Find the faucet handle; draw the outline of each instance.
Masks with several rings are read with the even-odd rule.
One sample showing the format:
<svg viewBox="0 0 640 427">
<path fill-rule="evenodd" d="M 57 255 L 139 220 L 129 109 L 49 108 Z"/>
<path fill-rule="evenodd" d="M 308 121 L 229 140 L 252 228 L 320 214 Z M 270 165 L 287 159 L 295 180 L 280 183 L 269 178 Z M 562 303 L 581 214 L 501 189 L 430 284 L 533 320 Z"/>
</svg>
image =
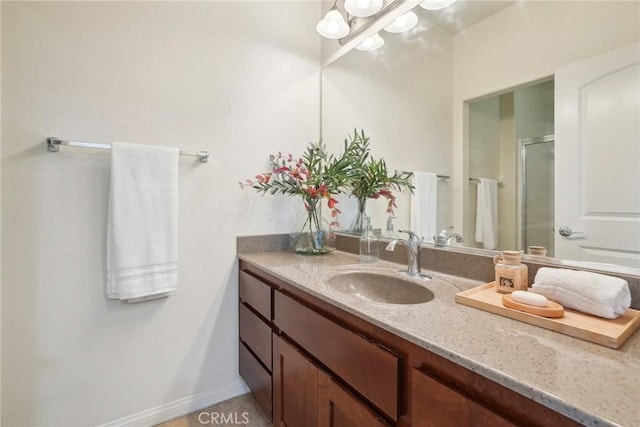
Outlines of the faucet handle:
<svg viewBox="0 0 640 427">
<path fill-rule="evenodd" d="M 400 232 L 409 234 L 409 240 L 408 238 L 409 243 L 414 244 L 421 244 L 423 239 L 418 236 L 417 234 L 412 231 L 408 230 L 397 230 Z"/>
<path fill-rule="evenodd" d="M 453 230 L 453 225 L 446 227 L 440 231 L 439 236 L 446 237 L 448 236 L 450 230 Z"/>
</svg>

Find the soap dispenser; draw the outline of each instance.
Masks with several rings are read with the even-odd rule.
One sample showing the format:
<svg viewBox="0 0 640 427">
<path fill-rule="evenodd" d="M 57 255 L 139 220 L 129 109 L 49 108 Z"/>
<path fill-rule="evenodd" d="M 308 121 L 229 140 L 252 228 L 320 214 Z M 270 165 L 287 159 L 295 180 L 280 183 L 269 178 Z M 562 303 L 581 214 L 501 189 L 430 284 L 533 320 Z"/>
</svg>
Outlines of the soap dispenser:
<svg viewBox="0 0 640 427">
<path fill-rule="evenodd" d="M 505 250 L 501 254 L 494 257 L 495 271 L 495 278 L 496 290 L 501 293 L 510 293 L 516 290 L 528 291 L 528 267 L 521 262 L 521 252 Z"/>
<path fill-rule="evenodd" d="M 365 226 L 364 231 L 360 238 L 360 247 L 359 252 L 360 258 L 360 262 L 365 263 L 375 263 L 378 259 L 378 240 L 373 231 L 371 224 L 370 217 L 366 216 L 364 218 Z"/>
</svg>

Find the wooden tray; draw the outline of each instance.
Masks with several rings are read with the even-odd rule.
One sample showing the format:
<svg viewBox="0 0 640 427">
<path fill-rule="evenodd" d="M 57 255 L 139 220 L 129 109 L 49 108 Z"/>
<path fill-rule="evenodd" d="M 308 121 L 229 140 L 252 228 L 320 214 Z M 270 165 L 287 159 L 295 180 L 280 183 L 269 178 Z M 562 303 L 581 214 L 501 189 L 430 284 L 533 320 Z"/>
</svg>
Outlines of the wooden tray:
<svg viewBox="0 0 640 427">
<path fill-rule="evenodd" d="M 502 294 L 495 290 L 495 281 L 457 294 L 454 300 L 459 303 L 551 330 L 615 349 L 619 349 L 640 325 L 640 311 L 630 309 L 624 314 L 616 319 L 609 320 L 565 308 L 565 315 L 560 318 L 547 318 L 508 308 L 502 305 Z"/>
</svg>

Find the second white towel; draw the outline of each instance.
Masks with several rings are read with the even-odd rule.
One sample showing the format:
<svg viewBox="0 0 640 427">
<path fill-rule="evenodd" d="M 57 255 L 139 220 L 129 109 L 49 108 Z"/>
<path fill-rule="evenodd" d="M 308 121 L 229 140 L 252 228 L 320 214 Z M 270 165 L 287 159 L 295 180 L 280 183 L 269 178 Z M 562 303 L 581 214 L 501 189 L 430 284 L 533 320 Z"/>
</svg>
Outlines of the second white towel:
<svg viewBox="0 0 640 427">
<path fill-rule="evenodd" d="M 482 244 L 485 249 L 496 249 L 498 238 L 498 204 L 497 197 L 498 181 L 487 178 L 480 178 L 477 187 L 476 222 L 475 227 L 475 241 Z"/>
<path fill-rule="evenodd" d="M 437 233 L 436 227 L 437 207 L 437 187 L 438 181 L 437 174 L 426 172 L 414 172 L 414 178 L 413 183 L 415 187 L 414 192 L 411 197 L 410 224 L 410 229 L 419 236 L 430 242 Z"/>
<path fill-rule="evenodd" d="M 179 149 L 115 143 L 112 147 L 111 178 L 107 243 L 107 294 L 109 298 L 137 302 L 169 295 L 175 292 L 177 284 L 178 252 L 178 164 Z"/>
</svg>

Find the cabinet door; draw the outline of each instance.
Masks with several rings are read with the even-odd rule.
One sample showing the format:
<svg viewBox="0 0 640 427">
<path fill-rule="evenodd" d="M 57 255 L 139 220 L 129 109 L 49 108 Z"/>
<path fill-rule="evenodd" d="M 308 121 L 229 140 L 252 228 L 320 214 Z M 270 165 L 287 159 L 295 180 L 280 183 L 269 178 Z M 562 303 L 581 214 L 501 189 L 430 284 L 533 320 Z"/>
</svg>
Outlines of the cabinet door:
<svg viewBox="0 0 640 427">
<path fill-rule="evenodd" d="M 412 425 L 426 427 L 510 427 L 515 425 L 488 409 L 422 371 L 414 369 L 412 375 Z"/>
<path fill-rule="evenodd" d="M 372 427 L 384 427 L 389 425 L 369 407 L 352 394 L 344 389 L 333 380 L 326 374 L 322 372 L 319 374 L 318 413 L 318 427 L 359 427 L 363 426 Z"/>
<path fill-rule="evenodd" d="M 312 427 L 317 426 L 318 406 L 318 369 L 303 355 L 281 338 L 274 335 L 273 340 L 273 400 L 274 426 L 281 427 Z"/>
</svg>

